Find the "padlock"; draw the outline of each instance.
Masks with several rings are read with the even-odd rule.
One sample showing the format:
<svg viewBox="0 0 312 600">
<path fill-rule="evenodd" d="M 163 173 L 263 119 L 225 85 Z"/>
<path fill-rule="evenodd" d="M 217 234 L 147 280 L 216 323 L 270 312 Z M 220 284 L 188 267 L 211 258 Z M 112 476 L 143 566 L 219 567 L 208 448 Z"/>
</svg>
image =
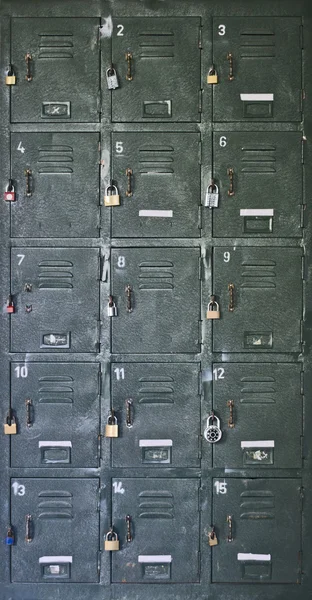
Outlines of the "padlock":
<svg viewBox="0 0 312 600">
<path fill-rule="evenodd" d="M 107 533 L 105 537 L 104 548 L 105 551 L 115 551 L 119 550 L 119 542 L 117 534 L 114 532 L 112 528 L 111 528 L 109 532 Z"/>
<path fill-rule="evenodd" d="M 220 309 L 219 305 L 216 301 L 214 296 L 211 296 L 211 299 L 207 306 L 206 317 L 208 319 L 220 319 Z"/>
<path fill-rule="evenodd" d="M 16 83 L 16 77 L 14 73 L 12 65 L 10 65 L 6 76 L 5 81 L 6 85 L 15 85 Z"/>
<path fill-rule="evenodd" d="M 7 416 L 6 422 L 4 425 L 4 434 L 7 435 L 12 435 L 17 434 L 17 427 L 16 420 L 14 416 L 10 410 Z"/>
<path fill-rule="evenodd" d="M 106 77 L 107 81 L 108 89 L 116 89 L 119 87 L 118 76 L 117 78 L 117 73 L 112 64 L 111 67 L 106 70 Z"/>
<path fill-rule="evenodd" d="M 212 414 L 208 417 L 207 421 L 207 425 L 204 431 L 204 436 L 206 440 L 210 443 L 214 443 L 219 442 L 222 436 L 222 432 L 220 426 L 220 419 L 213 414 Z M 214 426 L 214 422 L 215 420 L 216 424 Z"/>
<path fill-rule="evenodd" d="M 211 183 L 207 188 L 205 198 L 205 206 L 211 208 L 217 208 L 219 203 L 219 190 L 218 186 L 214 183 Z"/>
<path fill-rule="evenodd" d="M 109 296 L 108 306 L 107 309 L 107 313 L 109 317 L 116 317 L 117 315 L 117 308 L 112 296 Z"/>
<path fill-rule="evenodd" d="M 112 438 L 117 438 L 118 436 L 118 424 L 117 419 L 114 415 L 112 412 L 112 414 L 108 416 L 107 423 L 105 426 L 105 437 Z"/>
<path fill-rule="evenodd" d="M 12 295 L 9 295 L 7 302 L 6 311 L 9 314 L 14 314 L 15 312 L 15 308 Z"/>
<path fill-rule="evenodd" d="M 111 185 L 107 186 L 105 190 L 104 201 L 104 205 L 107 206 L 119 206 L 120 204 L 120 198 L 117 187 L 116 186 L 111 184 Z M 109 190 L 113 190 L 113 193 L 109 194 Z"/>
<path fill-rule="evenodd" d="M 214 526 L 211 531 L 208 534 L 208 542 L 209 546 L 214 546 L 218 545 L 218 540 L 216 534 Z"/>
<path fill-rule="evenodd" d="M 207 79 L 207 83 L 210 84 L 217 84 L 218 82 L 218 75 L 216 70 L 213 65 L 208 72 Z"/>
<path fill-rule="evenodd" d="M 8 545 L 14 545 L 15 538 L 13 530 L 11 526 L 10 526 L 7 531 L 7 534 L 5 538 L 5 544 Z"/>
<path fill-rule="evenodd" d="M 8 202 L 12 202 L 16 201 L 15 187 L 14 186 L 12 183 L 12 180 L 10 180 L 8 186 L 7 184 L 6 189 L 4 193 L 4 200 Z"/>
</svg>

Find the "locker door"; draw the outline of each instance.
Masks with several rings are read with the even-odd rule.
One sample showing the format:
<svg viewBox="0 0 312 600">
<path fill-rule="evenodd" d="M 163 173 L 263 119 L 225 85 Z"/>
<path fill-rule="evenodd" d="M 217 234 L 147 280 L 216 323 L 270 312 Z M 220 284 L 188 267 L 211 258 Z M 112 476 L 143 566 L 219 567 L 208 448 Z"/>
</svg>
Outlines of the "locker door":
<svg viewBox="0 0 312 600">
<path fill-rule="evenodd" d="M 179 352 L 196 353 L 199 349 L 199 320 L 200 316 L 199 295 L 199 248 L 121 248 L 112 250 L 112 293 L 118 308 L 118 317 L 112 319 L 112 352 L 125 353 L 164 353 Z M 130 304 L 126 293 L 130 286 Z"/>
<path fill-rule="evenodd" d="M 120 539 L 120 551 L 112 553 L 112 582 L 172 583 L 193 582 L 198 581 L 199 524 L 198 499 L 198 491 L 199 485 L 196 480 L 176 479 L 125 479 L 121 482 L 113 479 L 113 522 Z M 127 531 L 125 519 L 126 515 L 130 516 L 131 543 L 126 542 Z M 118 489 L 122 485 L 123 493 L 114 493 L 114 489 Z"/>
<path fill-rule="evenodd" d="M 144 132 L 128 133 L 121 132 L 112 134 L 113 170 L 113 178 L 117 185 L 121 198 L 121 206 L 112 209 L 112 237 L 199 237 L 200 171 L 200 161 L 199 150 L 200 136 L 195 133 L 148 133 Z M 128 178 L 126 172 L 131 168 L 130 183 L 132 196 L 127 196 L 128 188 Z"/>
<path fill-rule="evenodd" d="M 183 18 L 136 18 L 122 18 L 114 21 L 114 29 L 112 37 L 112 61 L 119 76 L 119 88 L 112 93 L 112 121 L 127 122 L 149 122 L 153 121 L 168 122 L 199 121 L 200 63 L 199 34 L 200 19 L 191 17 Z"/>
<path fill-rule="evenodd" d="M 214 249 L 213 264 L 213 282 L 214 294 L 220 299 L 221 311 L 221 319 L 213 323 L 213 350 L 231 352 L 298 352 L 300 348 L 300 321 L 302 317 L 302 253 L 299 248 L 229 247 L 222 247 Z"/>
<path fill-rule="evenodd" d="M 214 467 L 221 468 L 302 468 L 301 448 L 302 424 L 303 416 L 302 412 L 301 379 L 301 368 L 300 364 L 240 363 L 218 363 L 213 365 L 213 411 L 221 419 L 222 437 L 220 442 L 212 445 Z"/>
<path fill-rule="evenodd" d="M 11 122 L 90 122 L 99 120 L 98 106 L 99 80 L 99 48 L 98 44 L 99 28 L 99 20 L 95 18 L 12 18 L 12 62 L 17 78 L 16 85 L 12 87 Z M 26 62 L 26 55 L 30 57 Z"/>
<path fill-rule="evenodd" d="M 302 191 L 302 134 L 298 132 L 236 132 L 222 131 L 214 135 L 214 176 L 218 186 L 220 195 L 219 207 L 213 210 L 213 233 L 215 237 L 298 237 L 302 236 L 301 223 Z M 233 170 L 234 195 L 229 197 L 230 185 L 229 170 Z"/>
<path fill-rule="evenodd" d="M 15 187 L 17 200 L 11 204 L 11 236 L 16 237 L 49 237 L 98 237 L 99 233 L 99 137 L 97 133 L 23 133 L 11 134 L 12 177 Z M 30 188 L 30 197 L 26 193 L 27 182 Z M 30 171 L 28 183 L 24 171 Z"/>
<path fill-rule="evenodd" d="M 113 363 L 112 368 L 112 405 L 119 424 L 119 436 L 112 444 L 113 466 L 120 467 L 130 466 L 139 467 L 190 467 L 199 466 L 200 407 L 199 386 L 199 365 L 195 364 L 125 363 Z"/>
<path fill-rule="evenodd" d="M 295 17 L 253 17 L 218 17 L 213 20 L 213 61 L 219 76 L 219 83 L 213 86 L 213 112 L 215 121 L 267 121 L 301 121 L 301 56 L 302 48 L 300 28 L 302 19 Z"/>
<path fill-rule="evenodd" d="M 213 582 L 294 583 L 298 583 L 298 572 L 301 541 L 300 484 L 298 480 L 292 479 L 227 479 L 214 480 L 213 503 L 213 519 L 220 544 L 214 547 L 212 564 Z"/>
<path fill-rule="evenodd" d="M 16 532 L 16 543 L 12 547 L 11 563 L 12 582 L 35 583 L 98 582 L 97 561 L 99 542 L 98 522 L 99 518 L 97 509 L 99 485 L 98 479 L 20 478 L 11 480 L 11 505 L 12 523 Z"/>
<path fill-rule="evenodd" d="M 11 437 L 11 467 L 98 467 L 98 453 L 97 449 L 99 429 L 99 365 L 82 363 L 31 363 L 11 363 L 11 384 L 12 396 L 11 405 L 18 422 L 18 434 Z"/>
<path fill-rule="evenodd" d="M 99 261 L 99 250 L 88 248 L 25 248 L 12 248 L 11 258 L 12 272 L 11 287 L 15 309 L 11 319 L 11 348 L 13 352 L 45 352 L 50 351 L 95 352 L 98 341 L 99 300 L 99 283 L 98 279 Z"/>
</svg>

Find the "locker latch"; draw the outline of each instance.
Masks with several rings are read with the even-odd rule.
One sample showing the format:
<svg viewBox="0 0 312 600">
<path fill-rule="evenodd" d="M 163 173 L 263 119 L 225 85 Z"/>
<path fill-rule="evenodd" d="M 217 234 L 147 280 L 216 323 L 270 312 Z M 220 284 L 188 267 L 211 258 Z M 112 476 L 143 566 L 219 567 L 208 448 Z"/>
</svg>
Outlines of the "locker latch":
<svg viewBox="0 0 312 600">
<path fill-rule="evenodd" d="M 125 519 L 126 523 L 126 528 L 127 532 L 126 535 L 126 539 L 127 543 L 131 543 L 133 540 L 133 538 L 131 528 L 131 519 L 130 515 L 126 515 Z"/>
<path fill-rule="evenodd" d="M 125 56 L 127 63 L 127 69 L 126 80 L 128 81 L 132 81 L 133 79 L 132 70 L 132 66 L 133 54 L 130 52 L 126 52 Z"/>
<path fill-rule="evenodd" d="M 31 54 L 27 52 L 26 56 L 25 54 L 26 70 L 26 75 L 25 79 L 29 82 L 31 82 L 33 78 L 31 72 L 31 66 L 32 56 Z"/>
</svg>

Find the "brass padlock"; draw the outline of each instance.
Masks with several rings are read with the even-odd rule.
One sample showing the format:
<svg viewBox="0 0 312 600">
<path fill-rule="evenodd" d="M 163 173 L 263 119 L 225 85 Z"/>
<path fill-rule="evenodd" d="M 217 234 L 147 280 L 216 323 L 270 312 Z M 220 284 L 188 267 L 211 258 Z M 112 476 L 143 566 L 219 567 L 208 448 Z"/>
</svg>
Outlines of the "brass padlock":
<svg viewBox="0 0 312 600">
<path fill-rule="evenodd" d="M 120 204 L 120 198 L 117 187 L 115 185 L 111 184 L 111 185 L 107 186 L 105 190 L 104 201 L 104 205 L 107 206 L 119 206 Z M 108 192 L 111 191 L 111 193 Z"/>
<path fill-rule="evenodd" d="M 109 416 L 107 420 L 107 424 L 105 426 L 105 437 L 112 438 L 117 438 L 118 436 L 118 425 L 117 418 L 115 417 L 113 411 Z"/>
<path fill-rule="evenodd" d="M 218 540 L 216 534 L 214 526 L 211 531 L 208 534 L 208 542 L 209 546 L 214 546 L 218 545 Z"/>
<path fill-rule="evenodd" d="M 16 83 L 16 77 L 14 73 L 12 65 L 10 65 L 7 74 L 5 78 L 5 81 L 6 85 L 15 85 Z"/>
<path fill-rule="evenodd" d="M 217 84 L 218 82 L 218 75 L 216 70 L 213 65 L 208 72 L 207 79 L 207 83 L 210 84 Z"/>
<path fill-rule="evenodd" d="M 17 434 L 17 426 L 15 416 L 13 415 L 11 410 L 10 410 L 7 415 L 6 422 L 4 425 L 4 434 L 7 435 L 12 435 Z"/>
<path fill-rule="evenodd" d="M 113 531 L 112 527 L 109 532 L 106 534 L 104 544 L 104 550 L 107 551 L 115 551 L 119 550 L 119 540 L 117 535 L 118 534 Z"/>
<path fill-rule="evenodd" d="M 219 305 L 216 301 L 214 296 L 211 296 L 211 299 L 207 307 L 206 318 L 209 319 L 220 319 L 220 309 Z"/>
</svg>

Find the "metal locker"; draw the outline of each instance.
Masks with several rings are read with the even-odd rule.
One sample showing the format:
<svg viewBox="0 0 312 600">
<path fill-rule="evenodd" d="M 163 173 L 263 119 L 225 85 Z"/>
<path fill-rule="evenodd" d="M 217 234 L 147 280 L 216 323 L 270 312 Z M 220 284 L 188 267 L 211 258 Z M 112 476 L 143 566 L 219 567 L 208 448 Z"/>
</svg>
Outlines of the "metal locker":
<svg viewBox="0 0 312 600">
<path fill-rule="evenodd" d="M 46 352 L 51 351 L 96 352 L 98 342 L 99 298 L 99 250 L 95 248 L 35 248 L 24 247 L 11 249 L 12 281 L 11 286 L 15 308 L 11 321 L 11 351 L 16 352 Z"/>
<path fill-rule="evenodd" d="M 93 18 L 12 18 L 12 61 L 16 75 L 16 85 L 12 87 L 11 122 L 39 122 L 45 124 L 63 122 L 90 122 L 99 120 L 98 104 L 99 88 L 99 19 Z"/>
<path fill-rule="evenodd" d="M 164 237 L 199 237 L 200 233 L 199 209 L 200 199 L 200 137 L 198 133 L 121 132 L 112 134 L 112 173 L 121 197 L 121 206 L 112 209 L 112 237 L 133 238 L 151 237 L 155 238 Z"/>
<path fill-rule="evenodd" d="M 302 236 L 301 215 L 303 191 L 302 186 L 302 134 L 298 132 L 236 132 L 224 130 L 214 134 L 214 176 L 219 188 L 220 199 L 218 208 L 213 211 L 213 236 L 218 237 L 251 237 L 255 238 L 278 237 L 289 238 Z M 230 195 L 232 178 L 233 196 Z"/>
<path fill-rule="evenodd" d="M 100 428 L 99 397 L 99 365 L 94 363 L 36 363 L 32 362 L 18 363 L 12 362 L 11 367 L 11 390 L 12 396 L 11 405 L 17 419 L 18 434 L 11 437 L 11 467 L 97 467 L 99 462 L 98 453 L 98 437 Z"/>
<path fill-rule="evenodd" d="M 112 319 L 112 352 L 131 353 L 179 353 L 183 352 L 196 353 L 199 348 L 199 321 L 200 317 L 199 296 L 200 283 L 199 276 L 199 248 L 146 248 L 125 248 L 113 249 L 111 255 L 112 293 L 118 308 L 118 317 Z"/>
<path fill-rule="evenodd" d="M 12 179 L 15 187 L 16 201 L 11 203 L 11 235 L 19 238 L 99 237 L 99 135 L 95 133 L 34 133 L 24 132 L 11 134 Z"/>
<path fill-rule="evenodd" d="M 98 505 L 99 483 L 98 479 L 63 479 L 55 477 L 50 479 L 44 478 L 20 478 L 11 480 L 11 513 L 12 523 L 16 532 L 16 543 L 12 546 L 11 565 L 13 582 L 31 583 L 92 582 L 98 582 L 97 559 L 99 543 L 98 516 Z"/>
<path fill-rule="evenodd" d="M 222 438 L 218 443 L 212 445 L 213 457 L 213 467 L 218 468 L 264 468 L 302 468 L 301 436 L 303 419 L 301 387 L 301 365 L 288 363 L 244 363 L 214 363 L 212 383 L 212 409 L 221 420 Z"/>
<path fill-rule="evenodd" d="M 300 479 L 250 479 L 220 478 L 213 481 L 213 519 L 220 544 L 212 549 L 212 582 L 275 583 L 300 583 L 300 578 L 298 574 L 301 544 Z"/>
<path fill-rule="evenodd" d="M 116 122 L 186 122 L 191 121 L 196 122 L 200 120 L 199 106 L 200 78 L 200 52 L 199 35 L 200 20 L 195 17 L 142 18 L 120 18 L 113 21 L 114 26 L 112 38 L 112 62 L 119 76 L 119 88 L 112 93 L 112 120 Z"/>
<path fill-rule="evenodd" d="M 221 319 L 213 323 L 213 350 L 227 352 L 300 352 L 300 325 L 302 317 L 302 252 L 299 248 L 237 247 L 215 247 L 213 254 L 213 288 L 215 296 L 220 299 Z"/>
<path fill-rule="evenodd" d="M 253 16 L 251 17 L 215 17 L 213 21 L 213 62 L 218 72 L 219 84 L 213 86 L 213 120 L 218 121 L 290 122 L 301 120 L 301 60 L 302 48 L 300 27 L 302 19 L 295 17 L 267 17 Z"/>
<path fill-rule="evenodd" d="M 128 478 L 120 480 L 114 479 L 112 483 L 113 487 L 112 510 L 114 525 L 120 540 L 120 551 L 112 554 L 112 581 L 132 583 L 178 583 L 198 581 L 199 523 L 198 500 L 198 482 L 193 478 L 185 479 L 151 479 Z"/>
<path fill-rule="evenodd" d="M 183 467 L 192 467 L 199 466 L 200 418 L 199 373 L 199 365 L 188 363 L 177 364 L 173 363 L 113 363 L 111 368 L 112 388 L 112 405 L 119 424 L 119 438 L 113 441 L 112 450 L 112 462 L 114 467 Z"/>
</svg>

